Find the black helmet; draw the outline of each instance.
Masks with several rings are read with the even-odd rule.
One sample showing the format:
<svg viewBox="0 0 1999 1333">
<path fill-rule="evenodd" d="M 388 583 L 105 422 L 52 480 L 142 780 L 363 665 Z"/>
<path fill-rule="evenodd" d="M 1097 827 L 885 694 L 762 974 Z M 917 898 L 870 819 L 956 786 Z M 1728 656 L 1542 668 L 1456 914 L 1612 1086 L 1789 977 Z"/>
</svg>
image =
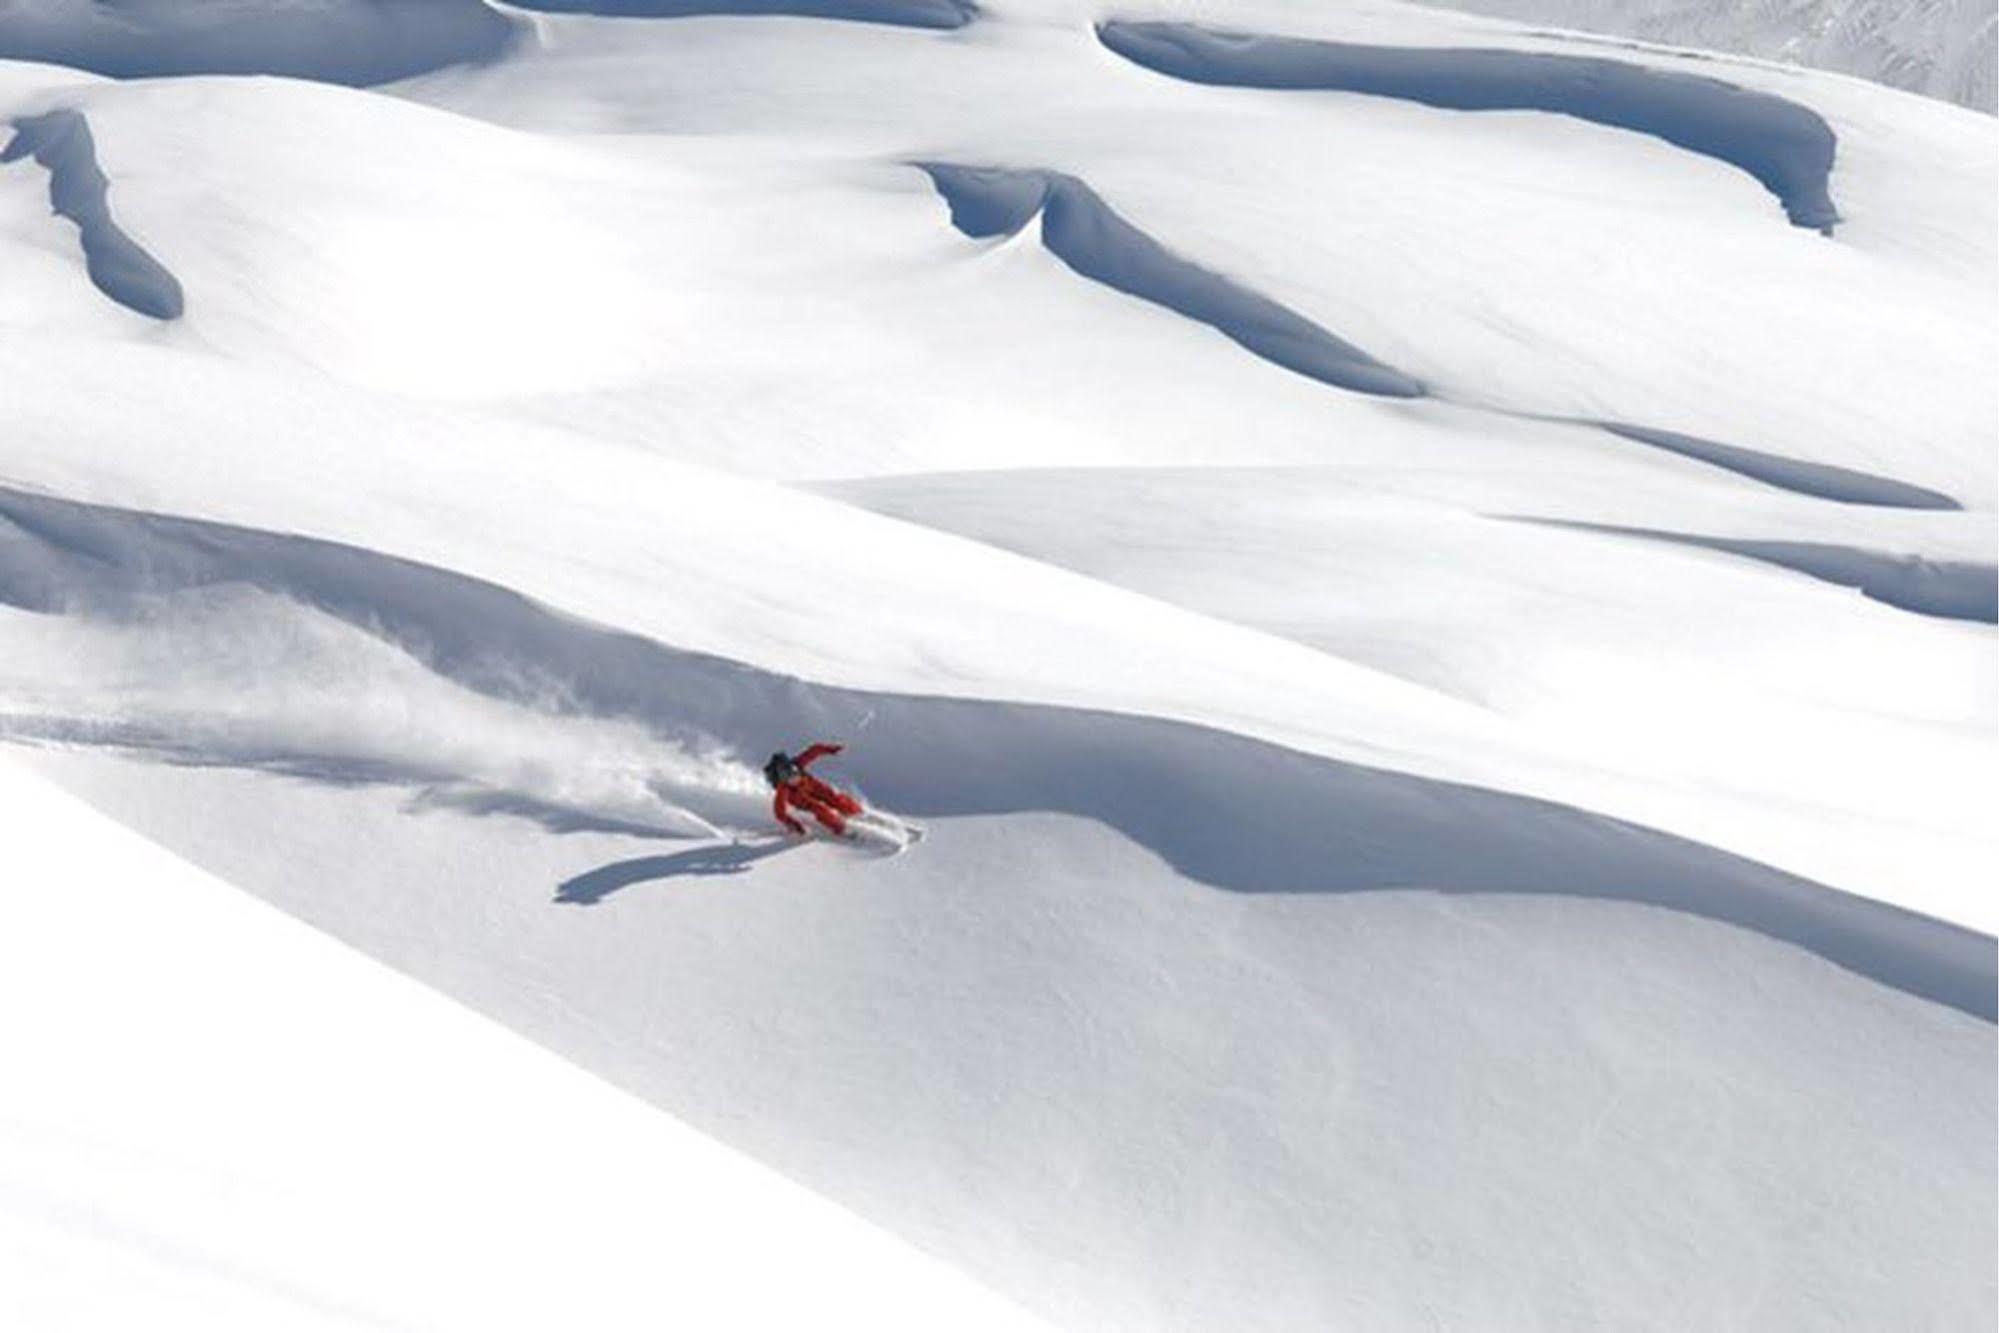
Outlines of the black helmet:
<svg viewBox="0 0 1999 1333">
<path fill-rule="evenodd" d="M 798 775 L 799 769 L 790 756 L 782 751 L 773 754 L 763 768 L 764 775 L 772 787 L 781 787 L 793 779 Z"/>
</svg>

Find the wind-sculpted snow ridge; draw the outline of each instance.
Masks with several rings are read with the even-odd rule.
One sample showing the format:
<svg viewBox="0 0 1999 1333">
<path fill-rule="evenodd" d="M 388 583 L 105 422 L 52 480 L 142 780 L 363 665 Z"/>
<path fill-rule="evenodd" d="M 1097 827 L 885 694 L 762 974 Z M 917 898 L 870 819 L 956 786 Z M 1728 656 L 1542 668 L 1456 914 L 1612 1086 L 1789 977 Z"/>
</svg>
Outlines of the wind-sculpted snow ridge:
<svg viewBox="0 0 1999 1333">
<path fill-rule="evenodd" d="M 635 18 L 674 18 L 712 16 L 785 16 L 865 22 L 943 30 L 961 28 L 978 16 L 979 10 L 974 0 L 513 0 L 522 8 L 549 12 Z"/>
<path fill-rule="evenodd" d="M 1999 624 L 1999 567 L 1989 563 L 1937 560 L 1832 543 L 1734 538 L 1657 529 L 1554 519 L 1527 519 L 1544 525 L 1628 536 L 1722 552 L 1783 567 L 1829 583 L 1857 589 L 1867 597 L 1904 610 L 1934 617 Z"/>
<path fill-rule="evenodd" d="M 1657 428 L 1610 421 L 1592 422 L 1612 434 L 1732 471 L 1777 488 L 1812 497 L 1850 504 L 1925 510 L 1960 510 L 1963 506 L 1947 495 L 1900 481 L 1850 469 L 1776 455 Z"/>
<path fill-rule="evenodd" d="M 108 181 L 97 162 L 94 143 L 85 117 L 74 110 L 58 110 L 13 121 L 14 137 L 0 152 L 0 163 L 12 162 L 30 155 L 49 172 L 52 209 L 76 223 L 89 277 L 105 295 L 137 312 L 161 320 L 179 319 L 185 308 L 184 292 L 175 276 L 117 225 L 108 206 Z"/>
<path fill-rule="evenodd" d="M 1160 73 L 1200 83 L 1257 88 L 1349 92 L 1403 99 L 1450 110 L 1546 111 L 1649 135 L 1741 168 L 1779 198 L 1791 223 L 1829 233 L 1839 218 L 1827 185 L 1837 147 L 1834 133 L 1818 114 L 1798 104 L 1718 80 L 1609 59 L 1522 51 L 1374 46 L 1235 32 L 1176 22 L 1109 21 L 1098 25 L 1099 39 L 1114 52 Z"/>
<path fill-rule="evenodd" d="M 1183 874 L 1224 890 L 1259 893 L 1334 893 L 1384 889 L 1573 895 L 1644 903 L 1704 916 L 1791 943 L 1891 987 L 1991 1020 L 1996 1006 L 1994 941 L 1979 933 L 1844 893 L 1684 839 L 1549 801 L 1335 761 L 1195 725 L 1077 709 L 822 687 L 569 618 L 491 583 L 340 544 L 0 490 L 0 602 L 50 615 L 31 617 L 133 645 L 185 621 L 185 611 L 232 588 L 256 591 L 250 614 L 302 607 L 357 632 L 309 641 L 288 660 L 282 691 L 217 688 L 228 661 L 176 692 L 173 673 L 190 662 L 140 657 L 91 680 L 91 644 L 64 639 L 51 655 L 84 676 L 93 701 L 114 681 L 154 683 L 142 717 L 124 719 L 178 745 L 180 762 L 260 766 L 334 782 L 382 780 L 355 760 L 440 738 L 431 785 L 448 792 L 451 774 L 486 792 L 506 789 L 467 770 L 463 718 L 426 730 L 410 723 L 445 684 L 468 700 L 519 707 L 556 697 L 561 709 L 536 708 L 541 767 L 577 762 L 610 736 L 649 736 L 669 768 L 686 767 L 695 740 L 753 757 L 803 736 L 865 736 L 869 798 L 919 817 L 1045 811 L 1097 820 L 1151 850 Z M 687 809 L 706 799 L 721 820 L 752 818 L 760 799 L 744 767 L 711 754 L 672 794 Z M 50 709 L 6 705 L 30 738 L 48 737 Z M 317 757 L 299 744 L 295 714 L 324 710 L 307 739 L 333 747 Z M 240 619 L 200 649 L 265 634 Z M 369 688 L 327 695 L 327 683 L 374 675 Z M 164 597 L 168 614 L 149 621 L 133 609 Z M 629 806 L 615 806 L 605 823 L 630 825 Z M 69 728 L 62 740 L 90 742 L 88 728 Z M 292 711 L 279 719 L 258 712 L 266 702 Z M 395 743 L 370 741 L 369 730 L 395 731 Z M 375 702 L 363 713 L 349 707 L 356 693 Z M 29 660 L 27 681 L 51 679 Z M 282 748 L 284 764 L 254 762 Z"/>
<path fill-rule="evenodd" d="M 457 64 L 490 61 L 507 51 L 524 27 L 480 0 L 255 0 L 226 4 L 194 4 L 181 0 L 120 0 L 115 5 L 89 0 L 20 0 L 0 7 L 0 57 L 66 65 L 117 78 L 210 74 L 274 74 L 354 86 L 376 85 Z"/>
<path fill-rule="evenodd" d="M 936 162 L 918 162 L 949 206 L 953 224 L 966 235 L 981 238 L 1015 233 L 1040 214 L 1043 243 L 1072 270 L 1095 281 L 1208 325 L 1258 356 L 1314 380 L 1353 391 L 1398 398 L 1422 397 L 1427 391 L 1418 380 L 1383 363 L 1285 307 L 1171 252 L 1121 217 L 1082 181 L 1060 172 L 973 167 Z"/>
</svg>

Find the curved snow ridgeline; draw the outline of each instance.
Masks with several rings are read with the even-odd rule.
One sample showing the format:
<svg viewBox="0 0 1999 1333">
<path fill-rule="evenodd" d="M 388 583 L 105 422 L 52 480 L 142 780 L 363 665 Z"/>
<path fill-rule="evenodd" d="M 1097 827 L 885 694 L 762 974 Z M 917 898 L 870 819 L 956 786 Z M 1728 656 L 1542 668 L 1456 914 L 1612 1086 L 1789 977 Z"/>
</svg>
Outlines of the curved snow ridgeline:
<svg viewBox="0 0 1999 1333">
<path fill-rule="evenodd" d="M 0 165 L 31 156 L 49 172 L 49 197 L 54 211 L 76 223 L 89 277 L 107 296 L 139 313 L 161 320 L 179 319 L 185 310 L 184 293 L 175 275 L 121 229 L 113 217 L 108 200 L 109 183 L 98 164 L 86 117 L 72 110 L 58 110 L 14 120 L 12 140 L 0 151 Z"/>
<path fill-rule="evenodd" d="M 1255 354 L 1294 372 L 1342 388 L 1394 398 L 1421 397 L 1426 390 L 1416 381 L 1278 304 L 1173 254 L 1118 215 L 1083 182 L 1060 172 L 1003 170 L 938 163 L 919 163 L 950 207 L 953 224 L 966 235 L 979 238 L 1015 233 L 1039 214 L 1046 248 L 1079 274 L 1207 324 Z"/>
<path fill-rule="evenodd" d="M 973 239 L 1013 236 L 1039 217 L 1044 246 L 1078 274 L 1210 326 L 1266 361 L 1334 387 L 1391 398 L 1418 398 L 1429 392 L 1420 381 L 1378 360 L 1289 309 L 1173 253 L 1120 216 L 1081 180 L 1059 172 L 918 162 L 948 206 L 953 227 Z M 1797 494 L 1844 503 L 1919 509 L 1962 509 L 1950 496 L 1890 478 L 1627 423 L 1576 419 L 1620 437 L 1673 452 Z"/>
<path fill-rule="evenodd" d="M 1698 438 L 1678 432 L 1620 422 L 1598 422 L 1601 428 L 1617 436 L 1711 464 L 1797 494 L 1841 503 L 1925 510 L 1954 510 L 1964 508 L 1958 501 L 1939 492 L 1891 478 Z"/>
<path fill-rule="evenodd" d="M 1099 36 L 1108 48 L 1151 69 L 1190 81 L 1255 88 L 1355 92 L 1468 111 L 1547 111 L 1646 134 L 1740 167 L 1777 196 L 1792 224 L 1830 233 L 1839 216 L 1827 188 L 1837 143 L 1823 118 L 1803 105 L 1713 79 L 1635 65 L 1612 59 L 1504 50 L 1395 48 L 1230 32 L 1181 23 L 1112 21 L 1098 25 Z"/>
<path fill-rule="evenodd" d="M 1969 560 L 1935 560 L 1828 543 L 1733 538 L 1610 525 L 1584 525 L 1600 531 L 1730 553 L 1784 567 L 1835 584 L 1857 588 L 1873 599 L 1920 614 L 1992 624 L 1999 623 L 1999 566 Z"/>
<path fill-rule="evenodd" d="M 529 24 L 482 0 L 288 0 L 284 3 L 189 4 L 184 0 L 13 0 L 0 8 L 0 58 L 67 65 L 120 79 L 195 74 L 270 74 L 370 87 L 453 66 L 497 60 L 530 32 Z M 849 20 L 934 29 L 958 29 L 978 15 L 974 0 L 521 0 L 516 8 L 550 13 L 655 18 L 743 15 L 778 15 Z"/>
<path fill-rule="evenodd" d="M 491 60 L 506 51 L 524 28 L 481 0 L 292 0 L 288 3 L 187 4 L 182 0 L 122 0 L 112 5 L 93 0 L 16 0 L 0 9 L 0 58 L 69 65 L 119 79 L 192 74 L 275 74 L 359 86 L 378 84 L 461 62 Z"/>
<path fill-rule="evenodd" d="M 319 612 L 399 649 L 454 686 L 539 714 L 511 767 L 532 773 L 532 756 L 587 784 L 608 754 L 641 772 L 640 757 L 656 746 L 660 769 L 645 776 L 663 802 L 653 829 L 669 835 L 692 831 L 667 802 L 753 828 L 764 805 L 748 761 L 788 736 L 849 734 L 863 718 L 871 728 L 868 792 L 891 807 L 924 817 L 1052 811 L 1097 820 L 1136 840 L 1192 879 L 1243 892 L 1333 892 L 1412 887 L 1454 892 L 1552 893 L 1645 902 L 1736 924 L 1802 947 L 1887 985 L 1993 1019 L 1994 941 L 1983 935 L 1826 888 L 1680 839 L 1549 802 L 1359 767 L 1184 725 L 1081 711 L 822 688 L 560 617 L 501 587 L 334 544 L 0 491 L 0 601 L 31 611 L 81 613 L 148 632 L 134 599 L 180 596 L 147 615 L 184 628 L 197 590 L 244 586 Z M 370 726 L 344 693 L 317 689 L 361 651 L 387 660 L 378 643 L 308 642 L 295 658 L 259 666 L 290 673 L 262 705 L 181 669 L 159 673 L 180 687 L 111 722 L 30 713 L 0 722 L 17 736 L 151 751 L 183 762 L 261 768 L 334 783 L 386 782 L 425 787 L 430 802 L 537 817 L 550 827 L 646 829 L 639 783 L 612 798 L 544 795 L 476 760 L 508 745 L 507 729 L 484 729 L 472 748 L 402 737 L 400 714 Z M 388 680 L 383 693 L 431 701 L 444 690 Z M 227 637 L 252 642 L 246 625 L 271 609 L 251 604 Z M 99 679 L 82 696 L 115 705 L 120 688 Z M 428 754 L 431 771 L 392 754 Z"/>
</svg>

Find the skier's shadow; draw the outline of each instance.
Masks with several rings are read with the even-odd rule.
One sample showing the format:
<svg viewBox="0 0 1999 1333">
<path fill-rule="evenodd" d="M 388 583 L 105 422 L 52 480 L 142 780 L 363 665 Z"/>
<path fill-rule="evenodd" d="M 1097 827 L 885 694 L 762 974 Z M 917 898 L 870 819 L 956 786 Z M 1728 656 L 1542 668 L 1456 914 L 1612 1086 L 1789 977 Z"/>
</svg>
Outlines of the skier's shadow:
<svg viewBox="0 0 1999 1333">
<path fill-rule="evenodd" d="M 555 902 L 576 905 L 595 905 L 613 893 L 640 882 L 686 876 L 719 876 L 745 874 L 752 864 L 797 844 L 787 840 L 779 839 L 759 843 L 706 845 L 670 855 L 641 857 L 600 866 L 563 882 L 557 887 Z"/>
</svg>

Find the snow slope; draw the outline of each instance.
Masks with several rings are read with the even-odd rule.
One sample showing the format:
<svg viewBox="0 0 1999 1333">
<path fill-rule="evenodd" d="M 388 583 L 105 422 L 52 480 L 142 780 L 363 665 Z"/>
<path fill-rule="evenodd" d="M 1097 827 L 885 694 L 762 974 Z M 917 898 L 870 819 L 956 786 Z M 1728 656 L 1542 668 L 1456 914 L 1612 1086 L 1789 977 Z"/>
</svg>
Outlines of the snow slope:
<svg viewBox="0 0 1999 1333">
<path fill-rule="evenodd" d="M 691 1319 L 704 1328 L 758 1330 L 838 1316 L 875 1327 L 1027 1329 L 1030 1321 L 877 1231 L 452 1004 L 177 861 L 3 757 L 0 798 L 10 816 L 9 881 L 0 936 L 0 1053 L 10 1074 L 0 1155 L 0 1314 L 11 1329 L 533 1329 L 576 1320 L 601 1329 L 659 1328 L 662 1319 Z M 769 1282 L 770 1254 L 782 1254 L 787 1281 Z"/>
<path fill-rule="evenodd" d="M 459 996 L 968 1268 L 1066 1328 L 1683 1328 L 1749 1321 L 1761 1328 L 1976 1327 L 1992 1313 L 1994 1061 L 1990 1025 L 1875 985 L 1758 935 L 1635 904 L 1409 891 L 1337 895 L 1238 895 L 1206 888 L 1094 820 L 1031 812 L 937 819 L 919 850 L 891 861 L 852 858 L 824 845 L 719 847 L 541 830 L 440 809 L 413 818 L 388 791 L 282 784 L 228 770 L 191 769 L 162 784 L 127 761 L 59 755 L 47 771 L 150 831 L 169 832 L 198 859 L 405 970 Z M 243 838 L 240 827 L 288 830 L 282 838 Z"/>
<path fill-rule="evenodd" d="M 81 116 L 120 231 L 174 277 L 186 306 L 163 320 L 106 300 L 35 161 L 0 168 L 0 378 L 0 729 L 46 773 L 200 863 L 790 1173 L 1071 1328 L 1969 1327 L 1993 1317 L 1993 837 L 1980 800 L 1994 773 L 1991 361 L 1999 153 L 1981 116 L 1863 84 L 1720 57 L 1621 49 L 1403 6 L 1153 5 L 1112 14 L 1066 0 L 1011 0 L 950 29 L 775 15 L 673 19 L 534 15 L 506 53 L 372 91 L 278 79 L 97 80 L 43 64 L 0 64 L 0 120 Z M 1605 57 L 1786 99 L 1831 128 L 1833 236 L 1790 227 L 1756 179 L 1717 157 L 1573 114 L 1455 111 L 1397 95 L 1205 85 L 1122 58 L 1096 27 L 1113 16 L 1362 45 Z M 816 735 L 849 740 L 843 777 L 933 828 L 917 851 L 887 862 L 768 840 L 755 762 Z M 1396 380 L 1317 372 L 1356 348 Z"/>
</svg>

